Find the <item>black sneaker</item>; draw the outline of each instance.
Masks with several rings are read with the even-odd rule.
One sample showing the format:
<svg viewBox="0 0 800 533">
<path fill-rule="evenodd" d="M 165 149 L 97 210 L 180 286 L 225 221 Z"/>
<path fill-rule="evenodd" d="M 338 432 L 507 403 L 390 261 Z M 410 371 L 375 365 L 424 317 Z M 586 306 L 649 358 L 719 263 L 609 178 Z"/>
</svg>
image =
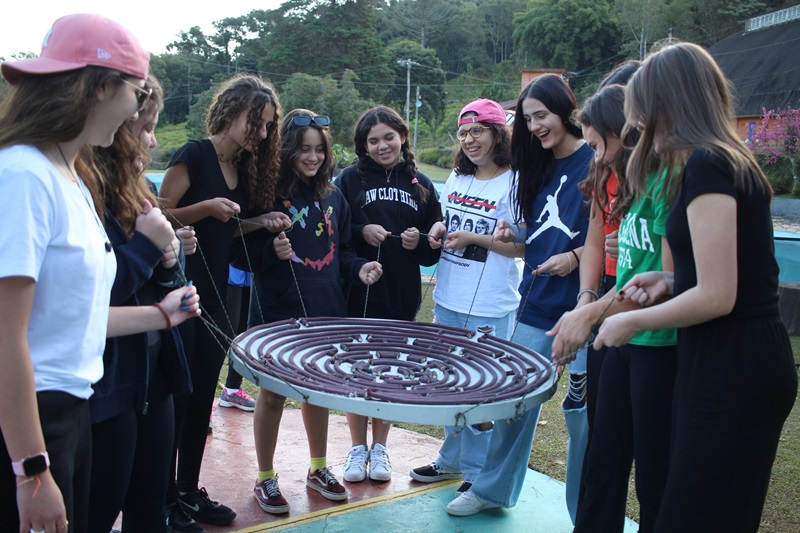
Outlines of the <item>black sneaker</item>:
<svg viewBox="0 0 800 533">
<path fill-rule="evenodd" d="M 459 487 L 456 491 L 456 495 L 460 495 L 470 490 L 473 483 L 464 481 Z"/>
<path fill-rule="evenodd" d="M 457 479 L 462 477 L 462 473 L 442 470 L 435 462 L 425 466 L 416 468 L 410 472 L 410 477 L 421 482 L 434 482 L 452 479 Z"/>
<path fill-rule="evenodd" d="M 168 533 L 204 533 L 205 531 L 197 522 L 190 517 L 178 503 L 174 503 L 166 506 L 166 521 Z"/>
<path fill-rule="evenodd" d="M 178 496 L 178 502 L 190 517 L 199 522 L 212 525 L 223 526 L 230 524 L 237 516 L 235 512 L 228 507 L 210 499 L 205 488 L 202 488 L 196 491 L 183 494 Z"/>
</svg>

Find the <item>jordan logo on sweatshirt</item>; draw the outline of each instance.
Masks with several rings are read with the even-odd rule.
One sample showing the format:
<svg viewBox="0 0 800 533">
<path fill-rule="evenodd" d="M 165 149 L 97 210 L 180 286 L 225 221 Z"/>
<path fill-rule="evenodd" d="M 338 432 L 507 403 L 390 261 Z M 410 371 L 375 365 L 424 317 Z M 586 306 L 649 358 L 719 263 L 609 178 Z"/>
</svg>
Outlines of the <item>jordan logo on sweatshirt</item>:
<svg viewBox="0 0 800 533">
<path fill-rule="evenodd" d="M 573 232 L 562 222 L 559 216 L 559 208 L 557 198 L 563 184 L 567 181 L 568 177 L 564 174 L 560 179 L 560 183 L 558 188 L 553 195 L 547 195 L 547 201 L 536 222 L 542 224 L 526 241 L 526 244 L 530 244 L 535 238 L 549 228 L 554 227 L 562 231 L 572 239 L 580 233 L 579 231 Z M 546 214 L 547 216 L 543 224 L 542 219 Z"/>
</svg>

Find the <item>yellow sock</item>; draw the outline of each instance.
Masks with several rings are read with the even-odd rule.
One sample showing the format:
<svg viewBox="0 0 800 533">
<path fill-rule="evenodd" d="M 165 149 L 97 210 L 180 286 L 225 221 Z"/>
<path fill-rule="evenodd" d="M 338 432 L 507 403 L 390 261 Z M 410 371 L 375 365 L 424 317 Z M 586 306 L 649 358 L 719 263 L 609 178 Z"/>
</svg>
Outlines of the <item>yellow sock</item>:
<svg viewBox="0 0 800 533">
<path fill-rule="evenodd" d="M 257 482 L 261 483 L 262 482 L 269 479 L 276 477 L 276 475 L 274 469 L 270 469 L 272 470 L 262 471 L 258 471 L 257 478 Z"/>
<path fill-rule="evenodd" d="M 313 458 L 313 456 L 310 460 L 310 471 L 313 472 L 326 468 L 327 464 L 326 457 Z"/>
</svg>

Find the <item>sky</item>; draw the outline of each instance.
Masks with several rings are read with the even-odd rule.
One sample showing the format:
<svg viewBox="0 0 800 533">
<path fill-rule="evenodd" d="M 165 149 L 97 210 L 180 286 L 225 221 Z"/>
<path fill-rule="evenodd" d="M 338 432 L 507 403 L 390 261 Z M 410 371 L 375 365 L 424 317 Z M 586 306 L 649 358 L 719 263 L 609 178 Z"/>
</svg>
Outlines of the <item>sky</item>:
<svg viewBox="0 0 800 533">
<path fill-rule="evenodd" d="M 255 9 L 276 9 L 285 0 L 230 0 L 189 3 L 171 0 L 152 3 L 147 2 L 84 0 L 17 0 L 4 3 L 0 17 L 0 56 L 10 60 L 12 54 L 19 52 L 40 52 L 42 39 L 54 21 L 64 15 L 74 13 L 99 13 L 121 23 L 134 33 L 148 51 L 155 54 L 166 53 L 166 45 L 176 40 L 179 32 L 198 25 L 206 35 L 214 32 L 212 22 L 226 18 L 244 15 Z"/>
</svg>

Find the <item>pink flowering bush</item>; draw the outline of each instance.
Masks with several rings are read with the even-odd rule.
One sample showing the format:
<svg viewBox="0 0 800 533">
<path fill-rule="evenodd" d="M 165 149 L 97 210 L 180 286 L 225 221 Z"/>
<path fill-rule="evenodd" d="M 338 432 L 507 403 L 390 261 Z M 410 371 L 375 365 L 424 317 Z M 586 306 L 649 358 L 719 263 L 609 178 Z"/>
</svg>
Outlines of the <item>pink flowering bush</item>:
<svg viewBox="0 0 800 533">
<path fill-rule="evenodd" d="M 793 108 L 789 105 L 786 109 L 776 110 L 763 110 L 762 124 L 758 126 L 753 134 L 750 147 L 755 153 L 761 155 L 767 164 L 774 164 L 783 158 L 788 159 L 791 165 L 793 183 L 791 192 L 795 196 L 800 196 L 800 176 L 798 176 L 798 158 L 800 158 L 800 108 Z"/>
</svg>

